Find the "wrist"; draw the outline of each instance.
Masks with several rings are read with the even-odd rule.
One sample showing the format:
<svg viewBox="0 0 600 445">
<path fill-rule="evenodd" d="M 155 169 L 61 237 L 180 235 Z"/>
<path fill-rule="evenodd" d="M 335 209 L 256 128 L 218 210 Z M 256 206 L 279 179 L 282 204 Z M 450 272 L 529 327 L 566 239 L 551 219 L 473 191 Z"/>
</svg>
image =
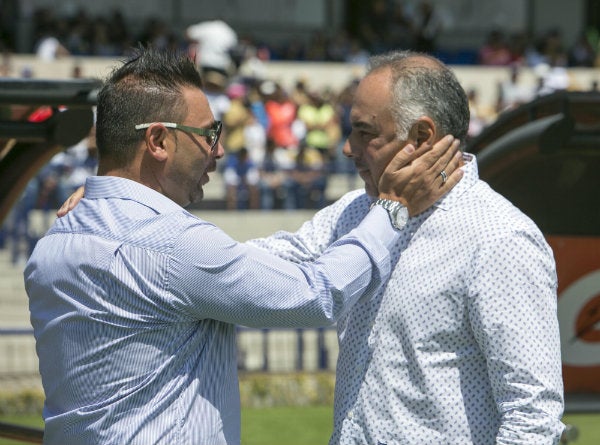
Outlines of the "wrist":
<svg viewBox="0 0 600 445">
<path fill-rule="evenodd" d="M 380 192 L 376 198 L 374 199 L 383 199 L 391 201 L 400 202 L 403 206 L 408 207 L 408 203 L 406 199 L 404 197 L 400 197 L 394 194 Z"/>
<path fill-rule="evenodd" d="M 409 215 L 408 209 L 401 201 L 384 198 L 380 197 L 372 203 L 371 207 L 378 205 L 382 207 L 387 211 L 390 221 L 394 228 L 400 230 L 404 228 L 408 221 Z"/>
</svg>

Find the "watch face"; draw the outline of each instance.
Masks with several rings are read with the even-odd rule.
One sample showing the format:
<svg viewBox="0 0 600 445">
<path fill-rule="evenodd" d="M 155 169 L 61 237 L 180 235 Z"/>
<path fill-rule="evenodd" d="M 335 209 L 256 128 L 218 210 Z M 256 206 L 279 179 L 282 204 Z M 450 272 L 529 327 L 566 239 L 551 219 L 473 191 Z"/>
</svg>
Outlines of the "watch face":
<svg viewBox="0 0 600 445">
<path fill-rule="evenodd" d="M 396 209 L 395 211 L 394 226 L 399 229 L 403 228 L 406 224 L 408 220 L 408 210 L 405 206 L 399 205 Z"/>
<path fill-rule="evenodd" d="M 374 203 L 381 205 L 388 212 L 392 225 L 397 229 L 402 229 L 406 224 L 408 220 L 409 216 L 408 210 L 406 206 L 402 205 L 400 202 L 386 199 L 379 199 Z"/>
</svg>

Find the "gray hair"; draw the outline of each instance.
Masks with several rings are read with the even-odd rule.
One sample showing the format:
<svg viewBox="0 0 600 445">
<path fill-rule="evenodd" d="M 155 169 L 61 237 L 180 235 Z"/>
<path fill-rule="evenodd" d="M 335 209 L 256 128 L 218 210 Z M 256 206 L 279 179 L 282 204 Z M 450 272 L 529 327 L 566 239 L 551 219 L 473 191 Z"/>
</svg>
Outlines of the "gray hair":
<svg viewBox="0 0 600 445">
<path fill-rule="evenodd" d="M 468 100 L 465 92 L 451 69 L 434 57 L 421 53 L 409 51 L 394 51 L 374 56 L 369 59 L 367 75 L 375 71 L 387 68 L 391 69 L 392 77 L 392 115 L 396 122 L 397 131 L 399 139 L 406 139 L 411 126 L 420 116 L 429 116 L 434 122 L 442 135 L 451 134 L 462 141 L 466 139 L 470 117 Z"/>
</svg>

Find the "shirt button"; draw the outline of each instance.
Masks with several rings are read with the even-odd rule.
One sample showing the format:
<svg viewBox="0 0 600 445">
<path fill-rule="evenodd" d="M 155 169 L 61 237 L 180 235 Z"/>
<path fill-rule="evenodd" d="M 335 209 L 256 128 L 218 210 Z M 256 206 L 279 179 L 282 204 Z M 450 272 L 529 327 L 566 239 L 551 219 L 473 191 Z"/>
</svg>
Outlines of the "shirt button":
<svg viewBox="0 0 600 445">
<path fill-rule="evenodd" d="M 349 411 L 347 415 L 348 419 L 352 419 L 354 415 L 353 411 Z"/>
</svg>

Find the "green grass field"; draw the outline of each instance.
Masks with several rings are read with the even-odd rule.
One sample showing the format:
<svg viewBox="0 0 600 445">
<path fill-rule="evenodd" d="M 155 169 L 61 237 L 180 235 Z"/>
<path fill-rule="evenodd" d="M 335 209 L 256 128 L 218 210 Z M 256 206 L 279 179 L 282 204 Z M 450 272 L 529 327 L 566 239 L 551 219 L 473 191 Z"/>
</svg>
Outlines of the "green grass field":
<svg viewBox="0 0 600 445">
<path fill-rule="evenodd" d="M 332 407 L 326 406 L 324 407 L 288 407 L 249 409 L 242 409 L 242 445 L 312 445 L 327 444 L 331 430 L 332 420 Z M 579 430 L 579 438 L 572 444 L 579 445 L 600 445 L 600 413 L 598 414 L 571 414 L 564 417 L 564 422 L 576 426 Z M 38 427 L 43 425 L 42 420 L 37 416 L 0 416 L 0 421 Z M 0 439 L 0 445 L 19 445 L 24 443 Z"/>
</svg>

